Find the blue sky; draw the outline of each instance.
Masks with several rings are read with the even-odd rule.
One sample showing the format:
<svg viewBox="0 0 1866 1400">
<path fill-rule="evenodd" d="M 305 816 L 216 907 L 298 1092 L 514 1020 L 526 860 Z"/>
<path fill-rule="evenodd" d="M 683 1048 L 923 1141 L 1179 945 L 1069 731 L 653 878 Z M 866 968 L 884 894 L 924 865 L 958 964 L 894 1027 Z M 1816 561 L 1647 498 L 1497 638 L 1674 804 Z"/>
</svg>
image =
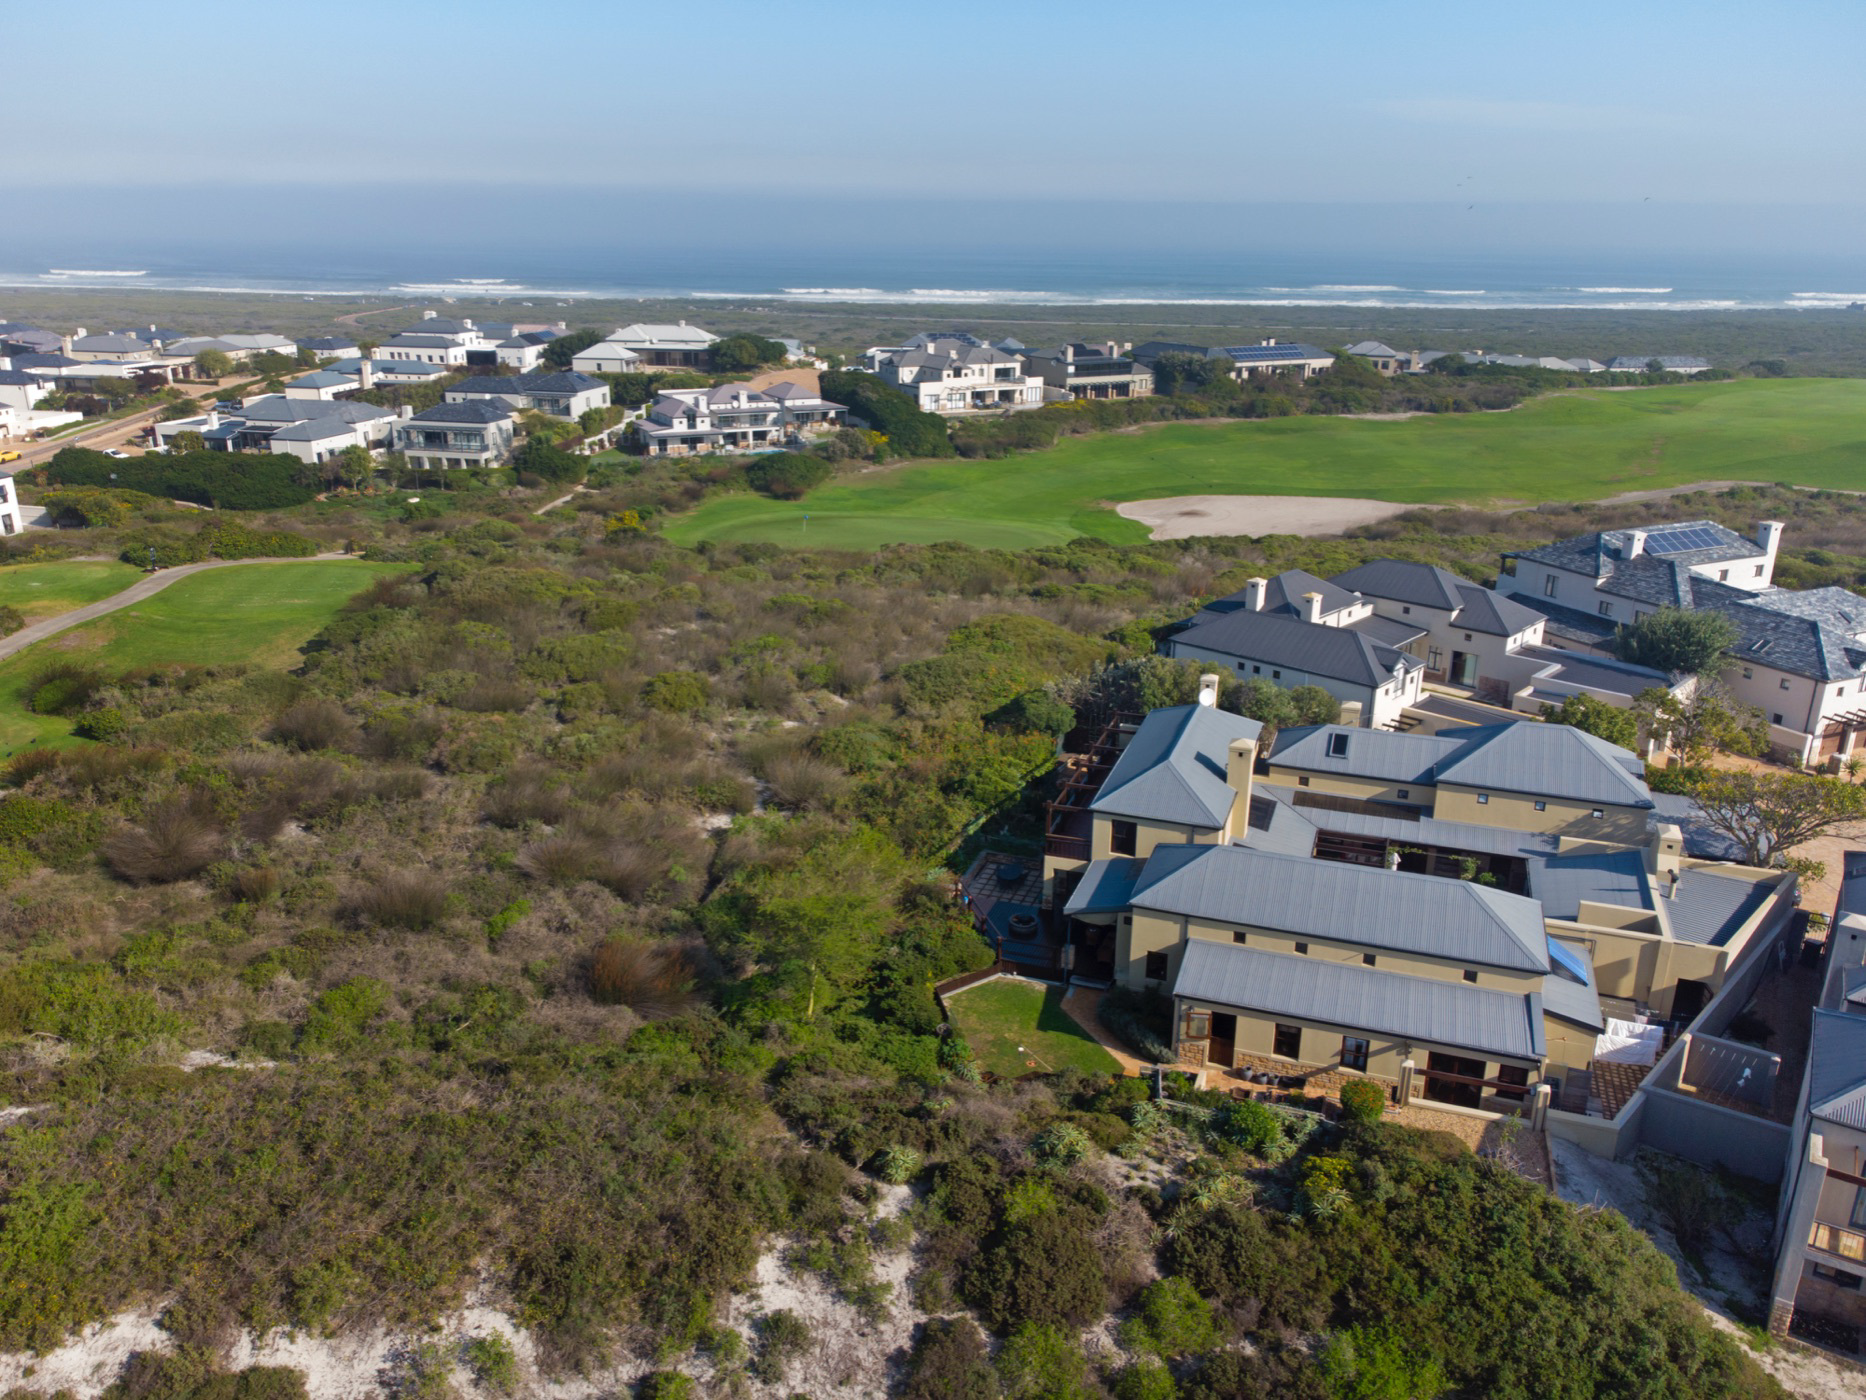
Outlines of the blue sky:
<svg viewBox="0 0 1866 1400">
<path fill-rule="evenodd" d="M 7 19 L 10 182 L 20 186 L 307 184 L 367 187 L 400 181 L 803 196 L 1199 202 L 1865 204 L 1866 4 L 1458 3 L 1032 3 L 940 5 L 689 0 L 681 5 L 497 0 L 321 0 L 317 5 L 101 2 L 79 26 L 57 5 L 14 5 Z"/>
</svg>

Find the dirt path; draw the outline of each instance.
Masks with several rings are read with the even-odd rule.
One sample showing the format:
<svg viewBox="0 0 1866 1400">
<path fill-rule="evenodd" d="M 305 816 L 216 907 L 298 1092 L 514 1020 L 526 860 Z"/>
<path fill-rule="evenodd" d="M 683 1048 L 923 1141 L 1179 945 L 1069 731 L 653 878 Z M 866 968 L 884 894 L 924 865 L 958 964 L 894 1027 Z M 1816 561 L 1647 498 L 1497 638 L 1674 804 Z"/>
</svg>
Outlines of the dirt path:
<svg viewBox="0 0 1866 1400">
<path fill-rule="evenodd" d="M 578 493 L 585 492 L 590 488 L 579 484 L 566 494 L 536 509 L 531 513 L 540 516 L 551 510 L 570 502 Z"/>
<path fill-rule="evenodd" d="M 238 560 L 215 560 L 173 567 L 147 577 L 104 600 L 36 622 L 0 640 L 0 660 L 4 660 L 53 635 L 135 604 L 161 591 L 181 578 L 206 570 L 245 564 L 291 563 L 348 559 L 357 557 L 339 552 L 326 552 L 305 559 L 269 558 Z"/>
<path fill-rule="evenodd" d="M 361 320 L 365 317 L 388 314 L 392 312 L 411 308 L 407 305 L 368 310 L 342 315 L 335 318 L 337 324 L 345 325 L 361 329 Z"/>
</svg>

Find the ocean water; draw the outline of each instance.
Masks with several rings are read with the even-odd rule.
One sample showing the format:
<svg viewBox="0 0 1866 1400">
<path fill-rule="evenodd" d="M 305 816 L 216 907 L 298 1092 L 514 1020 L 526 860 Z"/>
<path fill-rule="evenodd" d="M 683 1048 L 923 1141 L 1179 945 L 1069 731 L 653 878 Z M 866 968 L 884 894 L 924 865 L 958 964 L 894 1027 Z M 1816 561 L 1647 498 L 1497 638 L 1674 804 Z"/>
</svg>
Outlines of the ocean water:
<svg viewBox="0 0 1866 1400">
<path fill-rule="evenodd" d="M 1593 211 L 1297 208 L 966 206 L 820 202 L 647 202 L 575 194 L 488 207 L 485 192 L 431 191 L 414 196 L 427 206 L 474 211 L 429 225 L 394 219 L 392 194 L 359 213 L 355 198 L 293 191 L 234 203 L 149 195 L 126 220 L 120 207 L 94 211 L 68 200 L 43 203 L 45 217 L 0 230 L 0 315 L 6 288 L 100 287 L 419 298 L 486 296 L 547 301 L 605 298 L 755 299 L 773 303 L 1305 306 L 1696 311 L 1835 308 L 1866 301 L 1866 255 L 1852 237 L 1835 238 L 1828 215 L 1623 211 L 1608 218 Z M 366 231 L 386 221 L 402 231 L 387 237 Z"/>
</svg>

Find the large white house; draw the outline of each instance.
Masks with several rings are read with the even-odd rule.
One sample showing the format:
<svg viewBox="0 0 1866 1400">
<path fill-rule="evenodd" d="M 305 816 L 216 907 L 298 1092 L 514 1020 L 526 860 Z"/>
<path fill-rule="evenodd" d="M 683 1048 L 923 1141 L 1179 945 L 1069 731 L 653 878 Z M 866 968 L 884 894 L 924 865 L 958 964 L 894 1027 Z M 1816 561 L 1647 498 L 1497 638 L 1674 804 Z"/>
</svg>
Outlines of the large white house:
<svg viewBox="0 0 1866 1400">
<path fill-rule="evenodd" d="M 459 403 L 477 400 L 498 400 L 516 409 L 536 411 L 560 418 L 576 419 L 590 409 L 609 407 L 612 392 L 606 382 L 575 371 L 555 373 L 474 377 L 462 380 L 446 389 L 445 402 Z"/>
<path fill-rule="evenodd" d="M 760 391 L 747 384 L 729 384 L 706 389 L 669 390 L 657 397 L 644 418 L 631 425 L 635 440 L 649 456 L 675 456 L 722 452 L 770 451 L 802 436 L 805 431 L 820 431 L 839 425 L 847 415 L 845 406 L 825 399 L 806 386 L 787 381 Z"/>
<path fill-rule="evenodd" d="M 1548 644 L 1611 656 L 1616 632 L 1665 607 L 1722 613 L 1737 629 L 1739 641 L 1726 652 L 1721 678 L 1738 700 L 1761 711 L 1769 725 L 1771 751 L 1811 765 L 1851 756 L 1866 737 L 1866 598 L 1837 586 L 1800 591 L 1775 587 L 1771 581 L 1784 529 L 1780 522 L 1761 522 L 1752 539 L 1708 520 L 1599 532 L 1507 555 L 1499 587 L 1548 614 Z"/>
<path fill-rule="evenodd" d="M 1401 629 L 1376 616 L 1373 601 L 1304 571 L 1290 569 L 1272 579 L 1252 578 L 1241 592 L 1213 602 L 1160 644 L 1168 657 L 1197 659 L 1225 667 L 1244 680 L 1262 679 L 1284 688 L 1317 685 L 1344 704 L 1358 706 L 1356 722 L 1365 727 L 1388 729 L 1398 724 L 1405 709 L 1420 700 L 1425 672 L 1424 663 L 1401 647 L 1424 633 L 1424 628 Z"/>
<path fill-rule="evenodd" d="M 397 421 L 394 426 L 394 448 L 406 454 L 409 464 L 417 469 L 449 469 L 498 466 L 510 457 L 515 435 L 515 414 L 503 400 L 482 398 L 463 402 L 444 403 Z"/>
<path fill-rule="evenodd" d="M 637 323 L 615 330 L 600 348 L 608 353 L 594 358 L 587 365 L 573 358 L 573 368 L 606 372 L 626 372 L 638 368 L 704 369 L 710 361 L 710 347 L 720 338 L 683 320 L 674 324 Z M 595 358 L 616 363 L 626 358 L 614 352 L 622 349 L 635 357 L 635 363 L 620 370 L 608 371 L 607 364 L 596 365 Z"/>
<path fill-rule="evenodd" d="M 873 347 L 864 356 L 866 368 L 910 396 L 922 411 L 946 415 L 1040 408 L 1044 400 L 1044 380 L 1027 372 L 1019 355 L 978 342 L 973 336 L 922 336 L 899 347 Z"/>
</svg>

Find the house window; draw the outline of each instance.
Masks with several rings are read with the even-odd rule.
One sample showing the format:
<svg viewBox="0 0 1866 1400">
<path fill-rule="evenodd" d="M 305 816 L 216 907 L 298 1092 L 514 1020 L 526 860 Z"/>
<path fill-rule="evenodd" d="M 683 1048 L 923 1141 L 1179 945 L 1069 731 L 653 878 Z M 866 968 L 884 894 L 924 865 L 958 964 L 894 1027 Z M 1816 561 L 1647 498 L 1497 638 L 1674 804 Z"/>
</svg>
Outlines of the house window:
<svg viewBox="0 0 1866 1400">
<path fill-rule="evenodd" d="M 1591 810 L 1591 816 L 1596 819 L 1600 819 L 1604 817 L 1604 813 L 1603 808 L 1596 807 Z"/>
<path fill-rule="evenodd" d="M 1370 1043 L 1366 1039 L 1354 1037 L 1344 1037 L 1341 1045 L 1340 1062 L 1343 1068 L 1362 1072 L 1366 1070 Z"/>
<path fill-rule="evenodd" d="M 1443 671 L 1443 656 L 1442 649 L 1435 647 L 1429 647 L 1427 661 L 1428 669 L 1435 671 Z"/>
<path fill-rule="evenodd" d="M 1613 609 L 1610 601 L 1601 601 L 1597 606 L 1597 611 L 1600 615 L 1607 616 L 1611 616 Z"/>
<path fill-rule="evenodd" d="M 1402 605 L 1402 615 L 1411 615 L 1411 607 Z"/>
<path fill-rule="evenodd" d="M 1719 571 L 1718 578 L 1720 582 L 1727 582 L 1729 577 L 1729 571 L 1727 568 Z"/>
<path fill-rule="evenodd" d="M 1137 837 L 1137 827 L 1135 823 L 1124 821 L 1114 821 L 1111 826 L 1110 848 L 1114 855 L 1131 856 L 1136 855 Z"/>
<path fill-rule="evenodd" d="M 1778 712 L 1772 714 L 1772 723 L 1779 726 L 1783 724 L 1783 715 Z"/>
<path fill-rule="evenodd" d="M 1294 952 L 1299 955 L 1307 955 L 1309 952 L 1309 944 L 1305 941 L 1299 941 L 1294 944 Z"/>
<path fill-rule="evenodd" d="M 1210 1012 L 1189 1008 L 1185 1015 L 1183 1038 L 1192 1039 L 1203 1039 L 1209 1036 L 1210 1028 Z"/>
<path fill-rule="evenodd" d="M 1822 1223 L 1816 1223 L 1812 1229 L 1809 1242 L 1813 1247 L 1857 1261 L 1866 1260 L 1866 1236 Z"/>
<path fill-rule="evenodd" d="M 1300 787 L 1310 787 L 1310 777 L 1306 775 L 1299 775 L 1297 780 Z"/>
<path fill-rule="evenodd" d="M 1468 632 L 1463 634 L 1463 639 L 1468 642 L 1473 641 L 1473 634 Z"/>
<path fill-rule="evenodd" d="M 1235 930 L 1232 934 L 1232 940 L 1235 945 L 1245 945 L 1248 940 L 1248 935 L 1246 931 L 1240 930 Z"/>
<path fill-rule="evenodd" d="M 1253 663 L 1252 670 L 1253 674 L 1261 674 L 1261 666 Z"/>
<path fill-rule="evenodd" d="M 1274 669 L 1272 672 L 1273 679 L 1280 679 L 1282 674 L 1280 669 Z"/>
<path fill-rule="evenodd" d="M 1762 564 L 1754 566 L 1753 576 L 1757 578 L 1763 577 L 1765 572 L 1765 568 Z"/>
<path fill-rule="evenodd" d="M 1462 975 L 1463 981 L 1474 985 L 1478 979 L 1478 972 L 1474 969 L 1464 969 Z"/>
<path fill-rule="evenodd" d="M 1168 976 L 1168 954 L 1164 951 L 1147 952 L 1145 959 L 1144 975 L 1147 980 L 1162 981 Z"/>
<path fill-rule="evenodd" d="M 1866 1187 L 1857 1188 L 1850 1216 L 1850 1222 L 1853 1226 L 1866 1228 Z"/>
<path fill-rule="evenodd" d="M 1498 1089 L 1498 1097 L 1520 1102 L 1525 1099 L 1528 1080 L 1528 1070 L 1523 1067 L 1500 1065 L 1496 1076 L 1500 1083 L 1519 1087 Z"/>
<path fill-rule="evenodd" d="M 1489 794 L 1485 793 L 1479 793 L 1476 798 L 1478 805 L 1488 805 L 1489 800 Z"/>
<path fill-rule="evenodd" d="M 1753 679 L 1753 669 L 1747 665 L 1742 667 L 1741 671 L 1742 679 Z"/>
<path fill-rule="evenodd" d="M 1397 789 L 1397 797 L 1401 800 L 1405 800 L 1409 799 L 1409 789 Z"/>
<path fill-rule="evenodd" d="M 1779 689 L 1784 690 L 1790 689 L 1790 681 L 1785 677 L 1779 679 Z"/>
<path fill-rule="evenodd" d="M 1278 1023 L 1275 1027 L 1273 1043 L 1273 1054 L 1288 1059 L 1300 1059 L 1302 1030 L 1299 1026 Z"/>
<path fill-rule="evenodd" d="M 1551 575 L 1545 578 L 1544 589 L 1544 596 L 1553 598 L 1557 595 L 1557 590 L 1558 582 L 1555 576 Z"/>
<path fill-rule="evenodd" d="M 1827 1282 L 1838 1288 L 1854 1291 L 1861 1290 L 1862 1278 L 1859 1274 L 1821 1264 L 1814 1263 L 1811 1270 L 1814 1276 Z"/>
<path fill-rule="evenodd" d="M 1547 808 L 1547 803 L 1543 800 L 1536 800 L 1534 803 L 1534 810 L 1538 812 L 1545 812 Z"/>
<path fill-rule="evenodd" d="M 1327 751 L 1329 757 L 1343 757 L 1347 756 L 1349 735 L 1342 733 L 1333 733 L 1328 736 Z"/>
<path fill-rule="evenodd" d="M 1376 955 L 1372 953 L 1364 953 L 1361 959 L 1363 965 L 1367 967 L 1372 967 L 1376 966 Z"/>
</svg>

